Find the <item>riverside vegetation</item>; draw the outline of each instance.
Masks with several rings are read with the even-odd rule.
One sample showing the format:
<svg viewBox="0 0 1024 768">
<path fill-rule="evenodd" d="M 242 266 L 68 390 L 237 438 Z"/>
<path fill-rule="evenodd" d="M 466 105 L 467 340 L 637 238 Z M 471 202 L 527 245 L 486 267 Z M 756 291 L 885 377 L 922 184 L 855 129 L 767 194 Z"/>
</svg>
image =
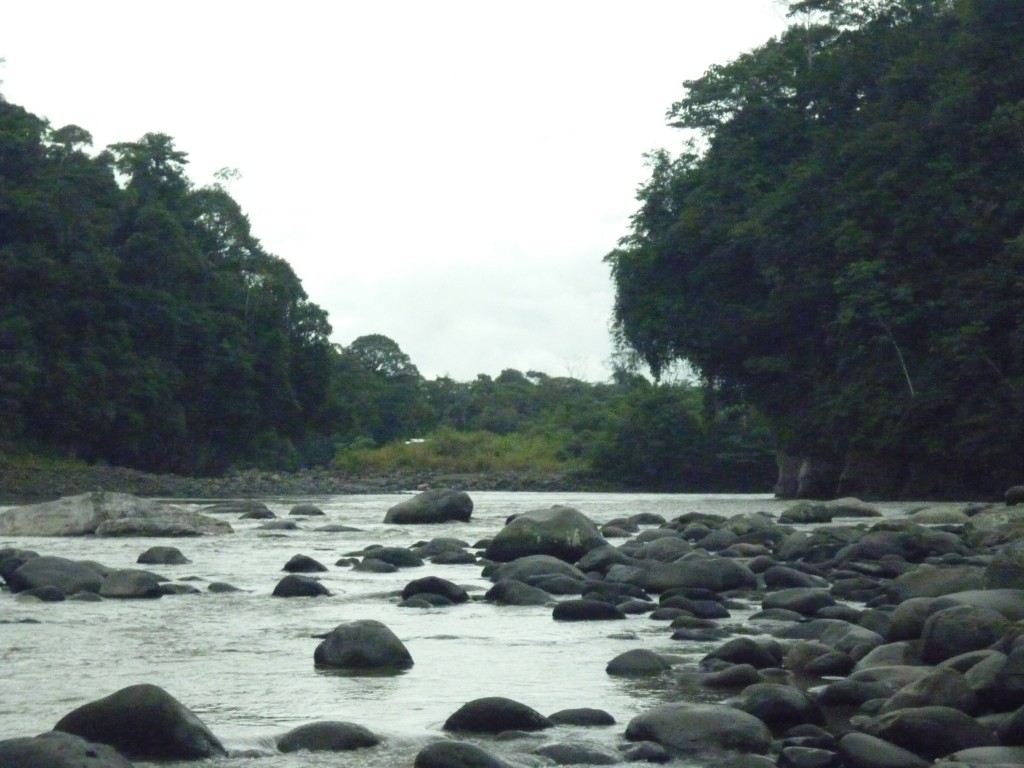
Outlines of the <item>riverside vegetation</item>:
<svg viewBox="0 0 1024 768">
<path fill-rule="evenodd" d="M 93 151 L 88 131 L 76 125 L 57 127 L 0 97 L 0 452 L 73 459 L 149 472 L 214 478 L 241 471 L 331 470 L 355 475 L 407 468 L 425 472 L 550 472 L 606 487 L 696 491 L 767 490 L 777 472 L 780 495 L 821 496 L 992 498 L 1017 482 L 1024 436 L 1024 179 L 1018 161 L 1024 149 L 1024 5 L 998 0 L 789 0 L 793 26 L 778 38 L 689 82 L 667 117 L 693 139 L 684 153 L 654 152 L 631 230 L 606 258 L 616 290 L 614 376 L 604 384 L 514 369 L 466 382 L 424 378 L 395 341 L 377 333 L 333 345 L 329 320 L 285 260 L 266 251 L 227 188 L 230 168 L 204 186 L 186 177 L 187 155 L 161 132 Z M 640 360 L 658 375 L 683 360 L 693 379 L 648 381 Z"/>
</svg>

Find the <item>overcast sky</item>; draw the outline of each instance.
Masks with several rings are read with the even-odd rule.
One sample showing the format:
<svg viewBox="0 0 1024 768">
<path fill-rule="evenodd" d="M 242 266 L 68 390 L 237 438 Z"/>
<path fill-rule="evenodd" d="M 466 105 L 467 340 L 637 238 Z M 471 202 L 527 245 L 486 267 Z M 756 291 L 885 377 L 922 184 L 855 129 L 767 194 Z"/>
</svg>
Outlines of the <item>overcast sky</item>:
<svg viewBox="0 0 1024 768">
<path fill-rule="evenodd" d="M 59 127 L 72 122 L 93 133 L 96 149 L 153 132 L 168 133 L 189 157 L 189 175 L 196 185 L 210 184 L 218 168 L 236 168 L 242 177 L 229 185 L 266 249 L 290 262 L 312 300 L 329 312 L 335 342 L 346 345 L 361 334 L 382 333 L 395 340 L 428 378 L 444 374 L 463 381 L 512 367 L 597 381 L 607 379 L 612 286 L 603 257 L 627 231 L 637 186 L 647 177 L 642 154 L 658 147 L 678 150 L 682 135 L 665 127 L 665 110 L 683 94 L 681 83 L 764 42 L 786 26 L 779 0 L 379 0 L 271 3 L 231 0 L 178 0 L 173 3 L 101 0 L 23 1 L 0 4 L 0 93 Z"/>
</svg>

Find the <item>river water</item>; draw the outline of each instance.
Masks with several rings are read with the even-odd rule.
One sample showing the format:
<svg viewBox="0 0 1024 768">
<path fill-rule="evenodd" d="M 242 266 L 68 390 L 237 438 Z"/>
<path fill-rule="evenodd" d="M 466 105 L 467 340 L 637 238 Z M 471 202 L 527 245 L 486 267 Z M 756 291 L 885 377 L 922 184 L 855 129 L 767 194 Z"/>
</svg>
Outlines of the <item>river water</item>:
<svg viewBox="0 0 1024 768">
<path fill-rule="evenodd" d="M 385 511 L 409 495 L 369 495 L 264 499 L 282 519 L 298 501 L 316 503 L 327 516 L 299 519 L 298 531 L 261 531 L 261 521 L 231 520 L 235 534 L 194 539 L 104 538 L 0 538 L 0 545 L 32 549 L 43 554 L 98 561 L 112 568 L 146 568 L 200 588 L 202 594 L 167 596 L 157 600 L 43 603 L 20 601 L 7 590 L 0 593 L 0 739 L 40 734 L 72 709 L 132 684 L 158 684 L 197 714 L 235 756 L 201 763 L 210 768 L 253 765 L 261 768 L 411 766 L 420 747 L 443 735 L 442 723 L 464 703 L 487 695 L 513 698 L 547 715 L 564 708 L 591 707 L 608 710 L 619 724 L 601 729 L 558 728 L 544 732 L 538 743 L 579 738 L 611 746 L 621 743 L 629 719 L 656 704 L 680 698 L 671 675 L 646 682 L 610 677 L 604 667 L 617 654 L 639 647 L 680 655 L 693 663 L 718 644 L 675 643 L 666 624 L 642 615 L 615 622 L 554 622 L 550 607 L 500 607 L 478 600 L 453 607 L 426 609 L 397 608 L 397 593 L 412 579 L 433 574 L 462 585 L 477 599 L 491 586 L 478 565 L 426 565 L 389 574 L 362 573 L 335 562 L 372 544 L 403 547 L 445 535 L 473 544 L 496 533 L 511 514 L 563 503 L 575 507 L 599 524 L 616 517 L 652 511 L 668 520 L 690 511 L 730 515 L 761 510 L 776 515 L 789 504 L 766 496 L 476 492 L 471 522 L 424 526 L 384 525 Z M 373 618 L 386 624 L 406 645 L 416 664 L 401 675 L 351 677 L 314 669 L 313 654 L 319 638 L 341 622 Z M 318 719 L 357 722 L 385 738 L 383 746 L 351 753 L 277 754 L 273 739 L 295 727 Z M 319 575 L 332 597 L 283 599 L 270 596 L 290 556 L 302 553 L 318 560 L 330 569 Z M 192 563 L 173 566 L 136 566 L 137 556 L 153 545 L 177 545 Z M 523 743 L 486 742 L 485 747 L 497 753 L 521 754 Z M 228 582 L 243 591 L 211 594 L 204 587 L 214 581 Z M 316 530 L 327 524 L 345 524 L 359 530 L 341 533 Z"/>
</svg>

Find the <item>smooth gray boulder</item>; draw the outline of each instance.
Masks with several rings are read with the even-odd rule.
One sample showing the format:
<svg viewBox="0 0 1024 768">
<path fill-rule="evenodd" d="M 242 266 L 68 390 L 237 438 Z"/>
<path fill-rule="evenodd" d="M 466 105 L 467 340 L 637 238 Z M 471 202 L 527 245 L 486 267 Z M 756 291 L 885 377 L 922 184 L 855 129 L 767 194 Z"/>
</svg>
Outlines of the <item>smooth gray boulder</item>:
<svg viewBox="0 0 1024 768">
<path fill-rule="evenodd" d="M 227 755 L 222 744 L 196 715 L 163 689 L 151 684 L 141 684 L 122 689 L 106 697 L 81 706 L 66 715 L 54 726 L 54 730 L 74 734 L 88 740 L 110 745 L 130 759 L 147 760 L 196 760 Z"/>
<path fill-rule="evenodd" d="M 551 720 L 527 705 L 508 698 L 495 696 L 476 699 L 465 704 L 449 717 L 442 728 L 447 731 L 453 731 L 494 734 L 512 730 L 523 731 L 537 731 L 553 727 Z"/>
<path fill-rule="evenodd" d="M 586 599 L 581 598 L 562 601 L 555 604 L 552 613 L 553 620 L 570 622 L 579 621 L 591 621 L 622 620 L 626 619 L 626 615 L 613 604 L 598 600 Z"/>
<path fill-rule="evenodd" d="M 133 764 L 113 748 L 104 744 L 94 743 L 73 734 L 51 731 L 38 736 L 0 740 L 0 765 L 4 768 L 133 768 Z"/>
<path fill-rule="evenodd" d="M 289 574 L 281 579 L 275 586 L 271 596 L 285 598 L 331 596 L 329 589 L 314 578 L 297 574 Z"/>
<path fill-rule="evenodd" d="M 276 742 L 279 751 L 286 753 L 302 750 L 313 751 L 348 751 L 376 746 L 381 742 L 381 738 L 364 726 L 349 722 L 339 721 L 319 721 L 300 726 L 279 737 Z"/>
<path fill-rule="evenodd" d="M 660 654 L 648 649 L 632 649 L 616 656 L 606 665 L 606 673 L 613 676 L 630 677 L 643 677 L 656 676 L 671 669 L 671 665 Z"/>
<path fill-rule="evenodd" d="M 528 583 L 542 576 L 566 575 L 579 580 L 585 580 L 585 574 L 578 568 L 556 557 L 549 555 L 531 555 L 484 570 L 484 576 L 495 582 L 511 579 Z"/>
<path fill-rule="evenodd" d="M 847 768 L 929 768 L 932 763 L 910 751 L 882 739 L 859 732 L 851 732 L 844 735 L 839 741 L 839 754 Z"/>
<path fill-rule="evenodd" d="M 766 724 L 757 717 L 726 705 L 681 703 L 671 703 L 657 706 L 633 718 L 627 726 L 625 736 L 629 741 L 654 741 L 679 756 L 704 756 L 717 751 L 735 751 L 745 753 L 767 754 L 771 746 L 772 735 Z"/>
<path fill-rule="evenodd" d="M 44 555 L 28 559 L 6 577 L 6 581 L 12 592 L 16 593 L 31 589 L 48 586 L 56 587 L 66 595 L 71 595 L 80 592 L 98 593 L 103 581 L 103 576 L 94 568 L 84 563 L 61 557 Z"/>
<path fill-rule="evenodd" d="M 413 659 L 401 640 L 384 623 L 374 620 L 359 620 L 339 624 L 314 650 L 314 661 L 316 665 L 348 670 L 355 674 L 370 672 L 386 673 L 403 671 L 413 666 Z"/>
<path fill-rule="evenodd" d="M 496 583 L 493 587 L 486 592 L 484 598 L 487 602 L 491 602 L 500 605 L 516 605 L 520 606 L 535 605 L 545 605 L 553 600 L 552 595 L 538 588 L 514 579 L 506 579 Z"/>
<path fill-rule="evenodd" d="M 970 605 L 959 605 L 936 611 L 929 616 L 924 623 L 920 639 L 922 659 L 929 664 L 936 664 L 948 658 L 972 651 L 985 649 L 993 645 L 1009 628 L 1010 622 L 1000 613 L 992 609 Z"/>
<path fill-rule="evenodd" d="M 533 555 L 550 555 L 573 564 L 591 550 L 607 545 L 595 523 L 578 510 L 568 506 L 556 505 L 550 508 L 533 510 L 520 514 L 510 521 L 492 538 L 483 555 L 486 559 L 498 562 L 509 562 L 522 557 Z"/>
<path fill-rule="evenodd" d="M 135 569 L 122 569 L 113 571 L 104 579 L 99 591 L 100 597 L 116 599 L 150 599 L 162 597 L 163 593 L 161 588 L 162 580 L 151 572 Z"/>
<path fill-rule="evenodd" d="M 414 762 L 414 768 L 509 768 L 509 764 L 477 745 L 467 742 L 451 740 L 440 740 L 427 745 L 417 753 Z"/>
<path fill-rule="evenodd" d="M 136 560 L 137 564 L 160 565 L 172 565 L 187 564 L 191 562 L 177 547 L 169 546 L 154 546 L 141 553 Z"/>
<path fill-rule="evenodd" d="M 577 740 L 545 744 L 533 750 L 533 753 L 541 756 L 551 761 L 556 765 L 584 765 L 588 766 L 617 765 L 622 764 L 622 755 L 608 748 L 602 747 Z"/>
<path fill-rule="evenodd" d="M 324 516 L 325 514 L 321 508 L 315 504 L 311 503 L 300 503 L 293 506 L 289 511 L 289 515 L 294 516 Z"/>
<path fill-rule="evenodd" d="M 469 522 L 473 508 L 473 503 L 467 492 L 450 489 L 435 489 L 422 492 L 390 508 L 385 515 L 384 522 L 394 524 L 431 524 L 449 522 Z"/>
<path fill-rule="evenodd" d="M 948 707 L 936 706 L 925 706 L 901 709 L 879 715 L 864 724 L 863 730 L 872 735 L 895 744 L 923 757 L 932 760 L 967 748 L 996 745 L 996 739 L 992 731 L 962 711 Z"/>
<path fill-rule="evenodd" d="M 325 572 L 329 569 L 317 560 L 309 556 L 302 554 L 294 554 L 285 564 L 282 570 L 291 573 L 308 573 Z"/>
<path fill-rule="evenodd" d="M 453 604 L 461 604 L 469 601 L 469 594 L 465 588 L 450 581 L 436 576 L 429 576 L 414 580 L 406 584 L 401 593 L 402 599 L 408 599 L 414 596 L 424 594 L 431 594 L 443 596 Z"/>
<path fill-rule="evenodd" d="M 176 537 L 231 533 L 230 524 L 184 508 L 126 494 L 100 491 L 61 498 L 50 502 L 15 507 L 0 514 L 0 536 L 139 536 Z"/>
<path fill-rule="evenodd" d="M 807 694 L 795 686 L 773 683 L 756 683 L 743 689 L 741 693 L 727 701 L 729 705 L 756 717 L 773 728 L 785 728 L 808 723 L 818 725 L 825 725 L 825 717 L 819 705 Z"/>
<path fill-rule="evenodd" d="M 632 565 L 612 565 L 608 570 L 606 577 L 608 581 L 632 584 L 652 593 L 660 593 L 678 587 L 698 587 L 718 592 L 736 589 L 752 589 L 757 587 L 757 577 L 749 568 L 733 559 L 715 556 L 694 555 L 669 563 L 650 560 L 637 561 Z"/>
</svg>

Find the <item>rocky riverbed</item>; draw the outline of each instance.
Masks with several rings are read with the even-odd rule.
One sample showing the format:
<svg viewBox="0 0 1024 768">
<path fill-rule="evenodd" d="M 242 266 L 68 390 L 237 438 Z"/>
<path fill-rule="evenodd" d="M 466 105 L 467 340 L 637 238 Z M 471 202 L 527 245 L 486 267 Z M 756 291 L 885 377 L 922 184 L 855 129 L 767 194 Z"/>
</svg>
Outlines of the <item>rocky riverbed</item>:
<svg viewBox="0 0 1024 768">
<path fill-rule="evenodd" d="M 379 764 L 440 768 L 500 768 L 573 764 L 612 765 L 647 762 L 756 768 L 908 768 L 1024 765 L 1024 511 L 1003 505 L 920 506 L 889 514 L 852 499 L 832 504 L 795 504 L 776 515 L 752 512 L 727 516 L 692 510 L 670 518 L 636 513 L 596 520 L 564 506 L 520 513 L 473 545 L 443 537 L 405 547 L 373 545 L 333 566 L 366 572 L 415 567 L 414 559 L 479 567 L 492 586 L 474 596 L 444 577 L 408 578 L 398 606 L 456 614 L 474 602 L 492 604 L 512 618 L 543 610 L 555 623 L 645 623 L 679 650 L 652 650 L 650 633 L 636 634 L 637 646 L 607 661 L 608 676 L 671 681 L 671 693 L 620 725 L 595 700 L 572 710 L 542 713 L 504 695 L 487 696 L 450 709 L 441 732 L 409 754 L 377 733 L 382 723 L 313 722 L 281 734 L 260 754 L 231 754 L 186 707 L 152 686 L 132 686 L 66 714 L 56 730 L 112 745 L 135 760 L 215 758 L 217 765 L 299 749 L 311 753 L 370 749 L 397 759 Z M 175 597 L 187 586 L 145 577 L 142 568 L 100 572 L 96 563 L 0 550 L 0 574 L 20 599 L 58 600 L 82 591 L 107 599 Z M 412 660 L 399 644 L 388 657 L 375 652 L 396 640 L 375 622 L 346 622 L 322 637 L 337 647 L 316 651 L 316 663 L 347 675 L 354 656 L 361 673 L 408 667 Z M 0 763 L 39 754 L 102 752 L 65 736 L 0 741 Z M 289 560 L 281 597 L 331 597 L 326 590 L 306 591 L 332 568 L 307 557 Z M 465 520 L 464 495 L 430 494 L 414 519 Z M 218 518 L 254 514 L 254 504 L 210 509 Z M 92 765 L 116 768 L 126 765 L 116 753 Z M 713 648 L 694 661 L 684 651 L 694 645 Z M 157 735 L 175 733 L 181 741 L 168 747 Z M 282 529 L 272 515 L 266 518 L 267 531 Z M 129 717 L 147 711 L 168 721 Z"/>
</svg>

